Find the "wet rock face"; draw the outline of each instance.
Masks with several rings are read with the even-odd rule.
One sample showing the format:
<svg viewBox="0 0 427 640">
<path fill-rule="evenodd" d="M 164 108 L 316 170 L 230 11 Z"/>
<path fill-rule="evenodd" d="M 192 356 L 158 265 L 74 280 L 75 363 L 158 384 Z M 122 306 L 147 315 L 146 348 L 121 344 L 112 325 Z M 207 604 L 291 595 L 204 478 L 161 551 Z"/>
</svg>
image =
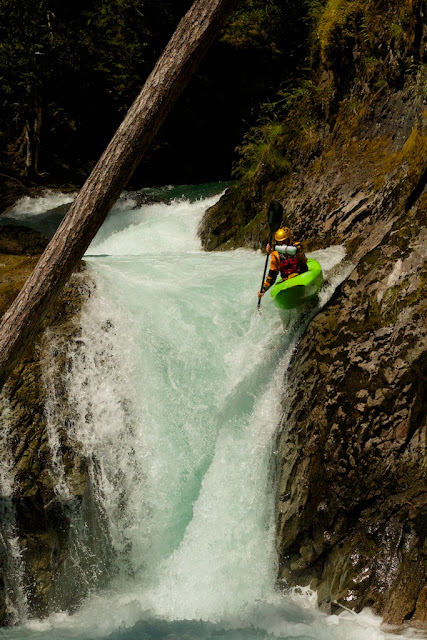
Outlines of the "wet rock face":
<svg viewBox="0 0 427 640">
<path fill-rule="evenodd" d="M 75 594 L 64 599 L 57 587 L 72 545 L 70 541 L 72 520 L 92 505 L 92 518 L 96 520 L 96 506 L 92 504 L 92 489 L 89 470 L 91 462 L 87 459 L 73 433 L 73 409 L 68 400 L 64 373 L 70 366 L 67 349 L 68 342 L 79 335 L 79 314 L 83 300 L 90 295 L 90 286 L 86 272 L 82 269 L 74 274 L 46 319 L 34 345 L 28 348 L 23 359 L 10 376 L 0 396 L 0 430 L 2 465 L 5 474 L 1 476 L 3 497 L 0 506 L 2 511 L 4 528 L 0 550 L 0 624 L 10 624 L 27 613 L 41 617 L 57 606 L 61 608 L 72 607 L 84 593 L 83 585 L 78 585 Z M 38 234 L 25 228 L 3 227 L 1 231 L 0 250 L 0 314 L 6 310 L 17 294 L 39 258 L 37 254 L 47 241 Z M 52 401 L 65 406 L 61 422 L 54 434 L 50 430 L 46 406 L 47 397 Z M 47 364 L 54 373 L 46 377 Z"/>
<path fill-rule="evenodd" d="M 48 240 L 35 231 L 25 227 L 18 227 L 11 225 L 0 226 L 0 254 L 13 255 L 24 255 L 31 256 L 40 255 L 44 250 L 48 244 Z"/>
<path fill-rule="evenodd" d="M 351 45 L 345 53 L 348 76 L 341 77 L 340 56 L 326 52 L 323 67 L 314 72 L 318 92 L 325 97 L 323 114 L 316 122 L 316 144 L 308 155 L 296 148 L 291 172 L 279 178 L 259 168 L 252 178 L 233 186 L 206 215 L 200 230 L 206 250 L 247 246 L 260 249 L 268 239 L 266 212 L 270 199 L 280 199 L 284 206 L 285 221 L 299 240 L 305 241 L 307 250 L 343 243 L 354 270 L 324 310 L 312 322 L 296 350 L 284 392 L 283 411 L 278 444 L 277 548 L 280 565 L 279 578 L 284 585 L 311 584 L 324 608 L 335 608 L 334 601 L 357 610 L 370 605 L 390 624 L 426 624 L 426 529 L 427 525 L 425 392 L 427 351 L 426 272 L 427 167 L 426 42 L 425 2 L 414 3 L 405 10 L 409 23 L 401 40 L 391 37 L 399 3 L 383 3 L 369 2 L 368 11 L 377 11 L 375 65 L 371 68 L 359 31 L 348 29 Z M 325 38 L 326 47 L 341 47 L 341 37 Z"/>
<path fill-rule="evenodd" d="M 397 220 L 380 245 L 363 258 L 326 308 L 313 321 L 298 347 L 289 376 L 289 386 L 283 406 L 284 414 L 278 439 L 279 473 L 277 523 L 280 576 L 287 584 L 308 584 L 317 589 L 320 603 L 328 607 L 336 601 L 359 610 L 368 605 L 383 615 L 386 623 L 399 624 L 407 620 L 420 624 L 426 621 L 425 598 L 427 555 L 426 415 L 427 313 L 426 307 L 427 235 L 424 225 L 427 208 L 426 193 L 408 213 Z"/>
<path fill-rule="evenodd" d="M 370 605 L 389 623 L 425 624 L 426 546 L 426 428 L 425 424 L 426 340 L 426 193 L 427 135 L 425 110 L 416 99 L 408 105 L 409 138 L 392 141 L 381 136 L 381 144 L 368 138 L 361 142 L 361 129 L 357 133 L 358 155 L 351 151 L 354 140 L 341 147 L 317 181 L 309 171 L 301 194 L 290 195 L 299 211 L 294 226 L 301 236 L 321 238 L 324 243 L 346 242 L 349 258 L 356 268 L 325 310 L 312 322 L 295 355 L 280 437 L 281 470 L 278 503 L 278 546 L 281 578 L 291 584 L 310 583 L 318 592 L 320 602 L 327 606 L 335 600 L 357 610 Z M 397 100 L 386 109 L 387 115 L 401 103 Z"/>
</svg>

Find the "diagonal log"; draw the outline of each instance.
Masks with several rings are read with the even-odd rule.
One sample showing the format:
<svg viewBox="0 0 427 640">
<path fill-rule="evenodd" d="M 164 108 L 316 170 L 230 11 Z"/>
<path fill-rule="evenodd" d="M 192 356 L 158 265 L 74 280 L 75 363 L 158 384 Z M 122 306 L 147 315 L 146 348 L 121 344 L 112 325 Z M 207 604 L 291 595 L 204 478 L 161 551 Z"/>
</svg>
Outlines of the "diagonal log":
<svg viewBox="0 0 427 640">
<path fill-rule="evenodd" d="M 15 301 L 4 315 L 0 324 L 0 388 L 19 360 L 27 346 L 34 337 L 44 316 L 53 303 L 88 247 L 112 206 L 120 195 L 176 100 L 184 89 L 206 51 L 226 19 L 234 0 L 195 0 L 194 4 L 180 22 L 175 32 L 135 101 L 81 190 L 78 196 Z"/>
</svg>

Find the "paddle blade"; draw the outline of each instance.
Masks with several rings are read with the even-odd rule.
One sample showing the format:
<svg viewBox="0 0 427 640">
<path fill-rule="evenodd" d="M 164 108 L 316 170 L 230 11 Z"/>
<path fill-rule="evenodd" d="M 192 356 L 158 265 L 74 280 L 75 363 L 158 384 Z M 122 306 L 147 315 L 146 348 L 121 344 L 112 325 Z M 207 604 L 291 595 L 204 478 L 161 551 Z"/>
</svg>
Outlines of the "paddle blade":
<svg viewBox="0 0 427 640">
<path fill-rule="evenodd" d="M 278 200 L 274 200 L 270 202 L 268 210 L 268 222 L 271 232 L 274 233 L 280 226 L 282 221 L 283 215 L 283 206 Z"/>
</svg>

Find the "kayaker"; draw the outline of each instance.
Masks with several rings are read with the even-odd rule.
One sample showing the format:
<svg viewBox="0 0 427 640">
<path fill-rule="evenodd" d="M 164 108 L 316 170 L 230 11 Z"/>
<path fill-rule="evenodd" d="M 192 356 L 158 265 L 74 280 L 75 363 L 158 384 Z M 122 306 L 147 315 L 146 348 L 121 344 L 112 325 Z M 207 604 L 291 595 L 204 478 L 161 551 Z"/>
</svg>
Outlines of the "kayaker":
<svg viewBox="0 0 427 640">
<path fill-rule="evenodd" d="M 264 294 L 275 282 L 279 273 L 283 280 L 294 277 L 307 271 L 307 259 L 301 248 L 301 243 L 292 241 L 292 233 L 288 227 L 281 227 L 275 233 L 274 237 L 276 248 L 271 252 L 270 269 L 267 277 L 262 288 L 258 293 L 258 298 L 261 298 Z M 283 250 L 278 251 L 277 247 L 283 247 Z M 271 247 L 267 244 L 267 253 Z"/>
</svg>

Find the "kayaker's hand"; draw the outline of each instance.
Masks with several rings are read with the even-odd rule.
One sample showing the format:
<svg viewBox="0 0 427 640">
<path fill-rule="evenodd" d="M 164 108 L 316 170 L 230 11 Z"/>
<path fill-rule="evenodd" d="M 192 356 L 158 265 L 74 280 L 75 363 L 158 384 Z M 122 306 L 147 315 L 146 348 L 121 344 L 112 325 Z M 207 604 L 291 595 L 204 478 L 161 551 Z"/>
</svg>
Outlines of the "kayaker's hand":
<svg viewBox="0 0 427 640">
<path fill-rule="evenodd" d="M 261 299 L 263 297 L 264 293 L 265 292 L 258 291 L 258 295 L 257 293 L 259 299 Z"/>
<path fill-rule="evenodd" d="M 266 246 L 266 253 L 269 254 L 270 254 L 271 250 L 271 247 L 269 243 Z"/>
</svg>

